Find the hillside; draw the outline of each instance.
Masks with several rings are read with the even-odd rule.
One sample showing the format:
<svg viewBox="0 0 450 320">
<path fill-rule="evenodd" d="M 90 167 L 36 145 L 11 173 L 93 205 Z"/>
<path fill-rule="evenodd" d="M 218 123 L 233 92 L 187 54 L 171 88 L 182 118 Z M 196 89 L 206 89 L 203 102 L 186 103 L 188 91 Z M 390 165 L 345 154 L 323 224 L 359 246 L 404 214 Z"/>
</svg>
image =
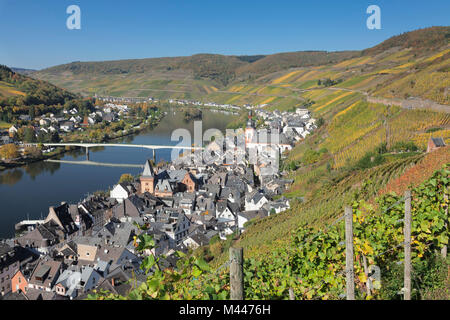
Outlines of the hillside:
<svg viewBox="0 0 450 320">
<path fill-rule="evenodd" d="M 392 99 L 407 99 L 414 97 L 446 105 L 450 103 L 448 91 L 449 83 L 449 27 L 434 27 L 405 33 L 391 38 L 376 46 L 362 51 L 326 52 L 316 51 L 283 53 L 270 55 L 250 56 L 228 56 L 205 54 L 183 57 L 95 62 L 77 62 L 53 67 L 33 73 L 33 77 L 45 80 L 72 91 L 88 95 L 94 94 L 116 96 L 145 97 L 150 96 L 161 99 L 192 99 L 234 104 L 268 104 L 271 109 L 289 109 L 303 104 L 308 100 L 339 88 L 377 97 Z M 318 85 L 319 80 L 331 79 L 340 82 L 328 87 Z"/>
<path fill-rule="evenodd" d="M 37 80 L 15 72 L 8 67 L 0 65 L 0 106 L 19 106 L 23 105 L 27 106 L 40 104 L 47 105 L 64 104 L 66 99 L 75 99 L 77 96 L 65 90 L 63 90 L 45 81 Z"/>
<path fill-rule="evenodd" d="M 418 54 L 425 52 L 430 52 L 440 48 L 444 44 L 450 40 L 450 27 L 446 26 L 444 27 L 434 27 L 422 29 L 404 33 L 400 35 L 391 38 L 372 48 L 362 51 L 363 55 L 370 55 L 380 53 L 392 48 L 413 49 Z"/>
<path fill-rule="evenodd" d="M 25 75 L 28 75 L 37 71 L 37 70 L 32 69 L 16 68 L 12 67 L 11 69 L 13 72 Z"/>
<path fill-rule="evenodd" d="M 5 66 L 0 65 L 0 129 L 7 129 L 13 124 L 23 123 L 19 119 L 20 115 L 27 115 L 31 114 L 38 115 L 44 114 L 50 112 L 57 112 L 67 103 L 78 106 L 82 110 L 86 110 L 92 107 L 91 102 L 82 99 L 81 96 L 60 88 L 48 82 L 42 80 L 38 80 L 22 74 L 17 73 Z"/>
<path fill-rule="evenodd" d="M 313 134 L 297 144 L 282 162 L 281 167 L 294 182 L 284 196 L 290 200 L 291 209 L 248 223 L 240 238 L 214 241 L 196 251 L 195 255 L 204 258 L 214 267 L 220 267 L 229 257 L 228 248 L 232 245 L 243 247 L 246 259 L 245 270 L 246 299 L 287 299 L 291 287 L 297 299 L 341 299 L 346 278 L 342 276 L 345 265 L 342 224 L 336 224 L 348 205 L 354 208 L 356 285 L 358 298 L 396 299 L 401 286 L 397 262 L 402 260 L 402 205 L 396 205 L 405 190 L 413 188 L 413 249 L 415 298 L 423 298 L 441 288 L 443 281 L 429 278 L 425 284 L 422 280 L 428 274 L 437 275 L 438 265 L 448 269 L 448 261 L 435 262 L 435 254 L 448 240 L 444 213 L 448 203 L 443 194 L 448 194 L 450 154 L 449 145 L 426 154 L 427 143 L 431 137 L 441 137 L 450 144 L 450 64 L 449 27 L 434 27 L 401 34 L 365 51 L 336 53 L 306 52 L 248 57 L 227 57 L 215 55 L 92 63 L 74 63 L 40 71 L 34 75 L 80 92 L 132 96 L 152 96 L 160 98 L 191 98 L 222 103 L 245 104 L 267 104 L 268 109 L 291 110 L 305 105 L 322 124 Z M 171 298 L 227 298 L 227 273 L 202 279 L 212 287 L 203 286 L 199 275 L 210 268 L 201 262 L 187 277 L 174 274 L 167 275 L 179 289 Z M 366 295 L 366 280 L 361 261 L 363 256 L 372 264 L 382 267 L 383 288 L 372 295 Z M 166 298 L 171 296 L 152 281 L 141 294 Z"/>
<path fill-rule="evenodd" d="M 296 248 L 318 231 L 323 229 L 342 214 L 345 206 L 352 204 L 355 200 L 369 202 L 377 211 L 379 198 L 389 197 L 389 191 L 401 195 L 406 189 L 418 186 L 446 164 L 450 164 L 450 150 L 448 146 L 432 153 L 424 153 L 429 137 L 443 137 L 446 143 L 450 144 L 450 118 L 448 88 L 450 87 L 448 29 L 433 28 L 403 35 L 359 56 L 332 65 L 297 68 L 260 77 L 253 81 L 230 85 L 227 90 L 231 93 L 215 92 L 208 97 L 230 102 L 248 102 L 269 103 L 268 108 L 287 110 L 306 102 L 315 117 L 324 119 L 324 124 L 316 132 L 297 145 L 282 165 L 295 182 L 285 195 L 291 200 L 292 208 L 286 212 L 253 222 L 234 245 L 243 247 L 246 255 L 267 272 L 260 292 L 253 287 L 254 296 L 260 297 L 263 293 L 287 297 L 286 287 L 277 292 L 280 282 L 287 275 L 272 265 L 282 264 L 280 255 Z M 343 262 L 326 256 L 333 246 L 324 247 L 323 237 L 303 250 L 302 255 L 298 260 L 300 271 L 306 278 L 296 293 L 296 297 L 305 299 L 338 297 L 340 278 L 332 277 L 324 284 L 319 282 L 329 271 L 325 267 L 333 268 Z M 220 266 L 227 258 L 227 249 L 234 241 L 216 243 L 204 248 L 200 254 L 212 261 L 213 266 Z M 413 39 L 429 37 L 430 32 L 439 36 L 429 39 L 434 46 L 428 47 Z M 409 108 L 410 97 L 423 102 L 420 108 Z M 441 112 L 429 109 L 432 103 L 441 104 L 443 108 Z M 389 271 L 383 281 L 387 283 L 396 277 Z M 395 293 L 391 296 L 386 291 L 377 298 L 395 298 Z M 340 80 L 328 86 L 324 85 L 325 79 Z M 395 105 L 399 99 L 407 103 Z M 406 46 L 398 46 L 399 42 L 404 42 Z M 421 260 L 425 264 L 431 260 Z"/>
</svg>

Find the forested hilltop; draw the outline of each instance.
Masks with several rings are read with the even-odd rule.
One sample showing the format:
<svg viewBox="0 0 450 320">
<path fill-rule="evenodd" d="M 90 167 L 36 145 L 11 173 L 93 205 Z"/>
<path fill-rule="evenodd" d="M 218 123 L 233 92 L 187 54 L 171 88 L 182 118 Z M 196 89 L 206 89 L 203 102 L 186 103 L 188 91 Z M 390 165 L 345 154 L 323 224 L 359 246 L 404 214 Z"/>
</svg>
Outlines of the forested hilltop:
<svg viewBox="0 0 450 320">
<path fill-rule="evenodd" d="M 1 98 L 0 105 L 5 106 L 25 105 L 26 106 L 39 104 L 50 105 L 59 104 L 64 104 L 65 101 L 77 98 L 78 96 L 66 90 L 57 87 L 45 81 L 38 80 L 16 73 L 6 66 L 0 65 L 0 80 L 3 87 L 0 92 Z"/>
<path fill-rule="evenodd" d="M 79 95 L 58 87 L 48 82 L 41 80 L 37 80 L 30 77 L 15 72 L 6 66 L 0 65 L 0 120 L 7 124 L 12 122 L 18 119 L 19 115 L 25 115 L 32 114 L 33 117 L 50 112 L 54 113 L 61 110 L 63 106 L 77 107 L 86 112 L 90 111 L 93 107 L 91 102 L 83 98 Z"/>
</svg>

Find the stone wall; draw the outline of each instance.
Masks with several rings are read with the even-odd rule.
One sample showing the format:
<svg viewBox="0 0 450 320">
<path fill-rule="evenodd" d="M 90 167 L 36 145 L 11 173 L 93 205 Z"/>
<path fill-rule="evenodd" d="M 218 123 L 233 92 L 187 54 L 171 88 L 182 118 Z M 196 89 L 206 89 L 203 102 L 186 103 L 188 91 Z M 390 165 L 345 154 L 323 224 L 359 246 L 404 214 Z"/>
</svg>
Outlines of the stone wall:
<svg viewBox="0 0 450 320">
<path fill-rule="evenodd" d="M 391 99 L 378 97 L 374 97 L 368 96 L 367 101 L 371 103 L 380 103 L 386 105 L 394 105 L 399 106 L 406 109 L 427 109 L 435 111 L 440 112 L 450 113 L 450 106 L 446 105 L 442 105 L 430 100 L 424 100 L 416 98 L 406 99 Z"/>
</svg>

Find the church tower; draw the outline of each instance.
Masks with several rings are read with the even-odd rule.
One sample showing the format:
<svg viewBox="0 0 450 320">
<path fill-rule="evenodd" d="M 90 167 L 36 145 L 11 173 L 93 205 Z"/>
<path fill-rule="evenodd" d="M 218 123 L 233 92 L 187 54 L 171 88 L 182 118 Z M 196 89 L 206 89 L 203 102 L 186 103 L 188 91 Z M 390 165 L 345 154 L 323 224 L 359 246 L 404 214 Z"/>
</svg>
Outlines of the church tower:
<svg viewBox="0 0 450 320">
<path fill-rule="evenodd" d="M 254 122 L 252 119 L 252 115 L 251 111 L 250 111 L 247 124 L 245 131 L 245 141 L 246 145 L 252 142 L 256 132 Z"/>
<path fill-rule="evenodd" d="M 151 194 L 155 193 L 154 192 L 155 178 L 155 174 L 152 166 L 150 162 L 150 160 L 147 160 L 145 164 L 143 172 L 140 178 L 141 192 L 142 194 L 146 192 L 148 192 Z"/>
</svg>

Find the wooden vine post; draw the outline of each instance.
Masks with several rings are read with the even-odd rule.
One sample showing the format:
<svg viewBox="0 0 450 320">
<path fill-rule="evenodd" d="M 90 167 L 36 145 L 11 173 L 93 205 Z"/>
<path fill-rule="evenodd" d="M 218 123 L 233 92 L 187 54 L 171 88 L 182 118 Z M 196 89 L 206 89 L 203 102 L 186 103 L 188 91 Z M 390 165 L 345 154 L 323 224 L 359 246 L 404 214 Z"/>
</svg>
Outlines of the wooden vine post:
<svg viewBox="0 0 450 320">
<path fill-rule="evenodd" d="M 445 227 L 447 231 L 447 235 L 448 233 L 448 190 L 444 190 L 444 198 L 445 222 Z M 445 244 L 441 250 L 441 254 L 444 259 L 448 258 L 447 257 L 448 251 L 448 246 L 446 245 Z"/>
<path fill-rule="evenodd" d="M 235 248 L 231 247 L 229 251 L 230 257 L 230 300 L 244 300 L 244 288 L 243 265 L 243 248 Z"/>
<path fill-rule="evenodd" d="M 346 294 L 347 300 L 355 300 L 354 283 L 354 269 L 353 238 L 353 212 L 352 207 L 348 206 L 345 209 L 345 227 L 346 249 Z"/>
<path fill-rule="evenodd" d="M 405 193 L 405 206 L 404 227 L 404 300 L 411 300 L 411 191 L 407 190 Z"/>
</svg>

